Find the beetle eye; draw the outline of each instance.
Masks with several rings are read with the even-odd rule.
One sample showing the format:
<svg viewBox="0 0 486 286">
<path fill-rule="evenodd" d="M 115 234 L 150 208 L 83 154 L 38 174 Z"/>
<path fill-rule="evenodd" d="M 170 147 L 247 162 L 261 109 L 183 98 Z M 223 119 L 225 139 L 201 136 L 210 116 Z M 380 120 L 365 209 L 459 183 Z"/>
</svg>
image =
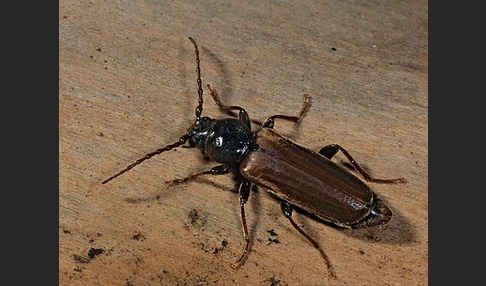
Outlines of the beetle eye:
<svg viewBox="0 0 486 286">
<path fill-rule="evenodd" d="M 217 136 L 215 143 L 217 147 L 221 147 L 223 144 L 223 137 L 219 136 L 218 138 Z"/>
<path fill-rule="evenodd" d="M 191 128 L 193 132 L 198 132 L 202 130 L 203 129 L 203 125 L 201 120 L 196 120 L 192 126 Z"/>
</svg>

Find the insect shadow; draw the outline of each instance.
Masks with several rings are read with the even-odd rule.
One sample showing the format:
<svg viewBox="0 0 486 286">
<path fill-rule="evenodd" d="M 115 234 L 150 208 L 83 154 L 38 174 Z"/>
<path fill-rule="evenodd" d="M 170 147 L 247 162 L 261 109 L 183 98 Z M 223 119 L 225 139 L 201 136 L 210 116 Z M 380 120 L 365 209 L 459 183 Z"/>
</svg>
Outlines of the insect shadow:
<svg viewBox="0 0 486 286">
<path fill-rule="evenodd" d="M 210 50 L 203 46 L 201 49 L 209 56 L 209 60 L 215 64 L 217 68 L 216 67 L 216 71 L 220 76 L 218 77 L 222 79 L 222 83 L 220 83 L 221 93 L 225 97 L 225 101 L 229 101 L 229 100 L 233 94 L 230 72 L 227 69 L 225 64 L 221 61 L 219 57 Z M 190 97 L 193 98 L 193 95 Z"/>
<path fill-rule="evenodd" d="M 338 226 L 319 218 L 313 214 L 297 207 L 293 209 L 302 216 L 332 228 L 342 231 L 346 236 L 368 242 L 395 245 L 403 245 L 415 243 L 417 239 L 417 231 L 410 222 L 403 216 L 399 210 L 393 207 L 390 207 L 393 213 L 393 219 L 387 224 L 373 227 L 363 228 L 354 228 L 350 229 Z M 302 227 L 311 235 L 317 238 L 323 234 L 314 230 L 313 230 L 306 219 L 300 219 L 299 222 Z M 280 226 L 289 230 L 290 232 L 291 228 L 288 225 L 279 223 Z M 277 201 L 279 198 L 272 194 L 267 194 Z M 387 201 L 380 197 L 389 207 L 390 205 Z M 325 244 L 325 239 L 321 242 Z"/>
</svg>

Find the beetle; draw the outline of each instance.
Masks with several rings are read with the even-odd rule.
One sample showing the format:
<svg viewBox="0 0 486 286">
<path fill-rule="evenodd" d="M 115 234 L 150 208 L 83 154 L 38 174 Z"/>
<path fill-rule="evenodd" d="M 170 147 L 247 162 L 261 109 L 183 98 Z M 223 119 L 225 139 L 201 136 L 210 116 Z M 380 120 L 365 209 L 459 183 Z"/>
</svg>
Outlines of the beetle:
<svg viewBox="0 0 486 286">
<path fill-rule="evenodd" d="M 227 106 L 221 102 L 215 90 L 208 83 L 207 87 L 211 96 L 222 112 L 238 118 L 213 119 L 209 117 L 201 117 L 203 109 L 203 94 L 198 46 L 193 38 L 189 37 L 195 49 L 198 96 L 198 104 L 195 110 L 195 120 L 191 127 L 174 143 L 147 154 L 116 174 L 102 182 L 103 185 L 151 157 L 189 143 L 189 147 L 198 148 L 202 151 L 204 157 L 222 164 L 205 171 L 193 174 L 185 178 L 165 182 L 170 185 L 180 184 L 204 175 L 220 175 L 233 173 L 238 184 L 242 228 L 245 246 L 239 259 L 231 266 L 236 269 L 244 264 L 250 250 L 250 243 L 244 207 L 252 190 L 258 186 L 263 187 L 280 200 L 282 213 L 296 230 L 302 234 L 321 254 L 331 277 L 336 277 L 328 258 L 317 242 L 308 235 L 295 222 L 292 217 L 293 208 L 298 208 L 322 220 L 343 228 L 362 228 L 386 224 L 392 218 L 392 212 L 374 193 L 365 183 L 350 172 L 330 160 L 338 151 L 342 152 L 354 168 L 369 182 L 389 184 L 406 183 L 405 178 L 387 179 L 380 179 L 370 176 L 352 157 L 344 148 L 336 144 L 325 146 L 317 153 L 295 143 L 274 131 L 275 118 L 300 123 L 309 106 L 310 96 L 304 94 L 304 103 L 298 116 L 276 115 L 268 117 L 265 121 L 251 120 L 245 109 L 239 106 Z M 252 121 L 259 127 L 253 132 L 251 126 Z"/>
</svg>

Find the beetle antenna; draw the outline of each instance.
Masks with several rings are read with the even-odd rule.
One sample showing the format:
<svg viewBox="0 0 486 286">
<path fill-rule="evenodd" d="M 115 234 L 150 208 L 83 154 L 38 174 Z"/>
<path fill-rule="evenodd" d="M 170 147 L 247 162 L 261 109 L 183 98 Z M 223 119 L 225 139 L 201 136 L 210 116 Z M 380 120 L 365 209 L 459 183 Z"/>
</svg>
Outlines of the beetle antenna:
<svg viewBox="0 0 486 286">
<path fill-rule="evenodd" d="M 153 152 L 147 154 L 143 157 L 131 164 L 121 171 L 107 179 L 102 182 L 102 184 L 105 184 L 115 178 L 128 171 L 137 165 L 150 158 L 163 152 L 171 150 L 178 147 L 182 145 L 189 139 L 189 135 L 184 135 L 179 138 L 178 142 L 168 145 Z"/>
<path fill-rule="evenodd" d="M 188 37 L 189 39 L 193 44 L 195 48 L 196 64 L 197 64 L 196 68 L 197 74 L 197 81 L 198 89 L 199 101 L 195 111 L 196 119 L 196 121 L 199 121 L 203 108 L 203 93 L 201 77 L 200 63 L 198 46 L 197 45 L 195 41 L 192 37 Z"/>
</svg>

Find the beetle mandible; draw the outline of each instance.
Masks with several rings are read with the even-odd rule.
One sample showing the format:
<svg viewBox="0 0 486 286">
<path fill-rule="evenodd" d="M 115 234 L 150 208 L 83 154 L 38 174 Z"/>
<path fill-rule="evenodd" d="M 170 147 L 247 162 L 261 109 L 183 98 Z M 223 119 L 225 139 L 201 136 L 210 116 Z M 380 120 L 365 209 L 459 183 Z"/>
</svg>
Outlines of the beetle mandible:
<svg viewBox="0 0 486 286">
<path fill-rule="evenodd" d="M 204 175 L 218 175 L 234 173 L 238 184 L 242 229 L 245 242 L 245 246 L 239 259 L 231 266 L 236 269 L 244 264 L 250 249 L 250 244 L 244 208 L 252 188 L 263 187 L 278 198 L 281 202 L 281 210 L 292 226 L 306 238 L 320 253 L 327 267 L 331 277 L 336 277 L 328 258 L 317 242 L 299 227 L 292 218 L 293 209 L 297 207 L 323 220 L 344 228 L 360 228 L 385 224 L 391 219 L 392 214 L 390 210 L 370 189 L 366 184 L 348 171 L 330 160 L 338 151 L 342 152 L 354 168 L 369 182 L 390 184 L 407 182 L 404 178 L 388 179 L 379 179 L 371 177 L 351 156 L 344 148 L 336 144 L 325 146 L 317 153 L 295 143 L 273 131 L 275 119 L 283 119 L 299 124 L 308 108 L 310 96 L 304 94 L 304 104 L 298 116 L 272 115 L 262 122 L 250 119 L 245 109 L 239 106 L 226 106 L 220 100 L 215 90 L 208 83 L 207 87 L 212 98 L 222 111 L 239 119 L 231 118 L 217 120 L 207 117 L 201 117 L 203 109 L 203 94 L 198 46 L 193 38 L 189 37 L 195 50 L 198 96 L 198 104 L 195 110 L 195 121 L 185 134 L 180 137 L 178 141 L 145 155 L 121 171 L 102 182 L 103 185 L 146 160 L 154 156 L 181 146 L 188 142 L 190 146 L 199 148 L 205 157 L 222 164 L 205 171 L 196 173 L 185 178 L 165 182 L 172 185 L 180 184 Z M 260 126 L 254 132 L 251 128 L 251 121 Z"/>
</svg>

